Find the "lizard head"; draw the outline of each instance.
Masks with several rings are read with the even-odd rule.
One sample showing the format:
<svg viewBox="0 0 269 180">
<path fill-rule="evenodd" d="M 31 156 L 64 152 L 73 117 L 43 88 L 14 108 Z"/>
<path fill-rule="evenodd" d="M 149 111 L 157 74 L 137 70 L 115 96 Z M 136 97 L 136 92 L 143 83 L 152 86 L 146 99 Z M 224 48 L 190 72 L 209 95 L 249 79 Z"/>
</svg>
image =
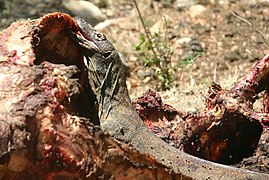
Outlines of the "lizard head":
<svg viewBox="0 0 269 180">
<path fill-rule="evenodd" d="M 79 19 L 77 20 L 77 24 L 78 26 L 80 31 L 77 33 L 76 34 L 76 39 L 75 39 L 83 48 L 83 50 L 84 54 L 90 57 L 97 53 L 98 54 L 102 55 L 104 58 L 108 58 L 115 49 L 112 43 L 108 40 L 104 34 L 96 30 L 89 24 L 84 20 L 83 19 Z"/>
<path fill-rule="evenodd" d="M 80 18 L 77 22 L 78 28 L 79 26 L 79 31 L 75 33 L 75 37 L 72 38 L 77 41 L 81 48 L 81 51 L 84 56 L 84 60 L 87 60 L 83 62 L 88 66 L 88 71 L 89 81 L 92 88 L 97 97 L 99 108 L 100 120 L 103 115 L 108 113 L 109 112 L 112 107 L 111 103 L 117 101 L 110 101 L 113 99 L 115 100 L 118 95 L 121 94 L 126 93 L 127 89 L 125 81 L 126 77 L 124 66 L 120 57 L 117 51 L 111 42 L 107 39 L 105 35 L 100 32 L 96 30 L 89 24 Z M 124 98 L 125 97 L 130 96 L 124 94 Z M 105 114 L 104 111 L 108 111 Z"/>
<path fill-rule="evenodd" d="M 93 67 L 88 69 L 91 69 L 89 70 L 97 71 L 100 76 L 105 75 L 106 72 L 109 68 L 109 66 L 119 65 L 122 64 L 121 59 L 117 51 L 113 45 L 106 37 L 104 34 L 94 29 L 92 26 L 82 19 L 78 19 L 77 22 L 77 26 L 78 24 L 79 31 L 74 34 L 76 35 L 72 38 L 81 46 L 81 51 L 87 60 L 89 64 Z"/>
<path fill-rule="evenodd" d="M 88 67 L 88 72 L 91 83 L 96 91 L 105 87 L 107 89 L 114 89 L 120 78 L 125 84 L 125 75 L 124 66 L 120 57 L 117 51 L 111 42 L 107 39 L 105 35 L 100 32 L 96 30 L 89 24 L 83 20 L 80 19 L 76 21 L 79 28 L 79 31 L 74 34 L 73 39 L 80 45 L 82 54 L 84 55 L 84 60 L 87 59 L 85 63 Z"/>
</svg>

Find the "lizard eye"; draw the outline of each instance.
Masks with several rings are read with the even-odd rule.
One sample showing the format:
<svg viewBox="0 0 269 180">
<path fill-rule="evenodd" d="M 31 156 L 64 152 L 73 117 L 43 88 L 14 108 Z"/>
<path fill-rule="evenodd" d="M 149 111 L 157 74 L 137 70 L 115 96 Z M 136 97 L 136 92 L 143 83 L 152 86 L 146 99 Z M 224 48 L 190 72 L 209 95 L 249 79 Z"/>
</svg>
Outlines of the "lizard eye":
<svg viewBox="0 0 269 180">
<path fill-rule="evenodd" d="M 98 41 L 105 40 L 106 40 L 106 36 L 100 32 L 96 32 L 96 38 Z"/>
</svg>

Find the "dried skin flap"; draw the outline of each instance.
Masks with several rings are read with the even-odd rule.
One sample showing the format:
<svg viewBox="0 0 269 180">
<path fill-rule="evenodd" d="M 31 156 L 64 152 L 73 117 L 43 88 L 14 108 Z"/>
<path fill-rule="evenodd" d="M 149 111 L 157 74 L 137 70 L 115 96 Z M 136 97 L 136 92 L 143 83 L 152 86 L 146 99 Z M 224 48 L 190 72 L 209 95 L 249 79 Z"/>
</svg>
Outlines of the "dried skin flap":
<svg viewBox="0 0 269 180">
<path fill-rule="evenodd" d="M 61 13 L 52 13 L 44 16 L 36 20 L 18 22 L 14 22 L 10 27 L 3 31 L 0 35 L 0 55 L 1 61 L 5 61 L 12 62 L 19 64 L 31 65 L 39 63 L 44 60 L 53 61 L 56 63 L 77 64 L 82 57 L 75 43 L 71 39 L 68 34 L 70 30 L 77 31 L 77 28 L 75 23 L 69 15 Z"/>
<path fill-rule="evenodd" d="M 67 65 L 74 64 L 81 64 L 82 60 L 82 55 L 81 55 L 77 45 L 71 40 L 70 35 L 71 30 L 75 32 L 78 30 L 75 23 L 69 15 L 56 13 L 48 16 L 44 16 L 38 26 L 39 29 L 37 31 L 38 35 L 39 36 L 33 39 L 33 45 L 35 46 L 35 50 L 38 61 L 51 61 L 56 64 L 63 63 Z"/>
</svg>

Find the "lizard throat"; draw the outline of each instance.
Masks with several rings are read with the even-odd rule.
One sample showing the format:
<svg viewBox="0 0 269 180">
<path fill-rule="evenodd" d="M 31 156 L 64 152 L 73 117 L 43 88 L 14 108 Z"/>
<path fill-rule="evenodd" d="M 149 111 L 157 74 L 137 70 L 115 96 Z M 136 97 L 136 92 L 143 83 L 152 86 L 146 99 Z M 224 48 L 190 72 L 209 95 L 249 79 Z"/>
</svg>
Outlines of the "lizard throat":
<svg viewBox="0 0 269 180">
<path fill-rule="evenodd" d="M 130 104 L 130 100 L 128 94 L 126 84 L 126 75 L 124 70 L 124 66 L 120 57 L 116 51 L 113 51 L 110 55 L 108 59 L 103 56 L 96 55 L 88 59 L 89 63 L 88 69 L 89 75 L 89 80 L 92 87 L 96 95 L 99 109 L 99 115 L 100 121 L 106 119 L 115 108 L 122 105 Z"/>
</svg>

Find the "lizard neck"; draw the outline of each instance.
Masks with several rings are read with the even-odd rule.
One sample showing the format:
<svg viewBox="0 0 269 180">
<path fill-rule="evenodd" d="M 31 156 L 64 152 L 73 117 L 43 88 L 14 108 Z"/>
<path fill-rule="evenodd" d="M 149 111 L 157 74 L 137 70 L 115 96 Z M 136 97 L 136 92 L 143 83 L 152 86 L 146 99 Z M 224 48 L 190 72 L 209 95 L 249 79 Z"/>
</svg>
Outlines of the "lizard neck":
<svg viewBox="0 0 269 180">
<path fill-rule="evenodd" d="M 126 74 L 124 66 L 120 57 L 117 51 L 114 51 L 107 59 L 97 54 L 96 57 L 92 57 L 94 65 L 92 64 L 91 68 L 89 68 L 90 73 L 90 77 L 93 77 L 93 83 L 95 88 L 99 109 L 99 116 L 101 125 L 107 119 L 119 108 L 123 106 L 130 108 L 131 104 L 126 84 Z"/>
<path fill-rule="evenodd" d="M 136 112 L 131 103 L 126 84 L 126 74 L 124 66 L 120 57 L 116 50 L 111 53 L 111 55 L 106 58 L 97 53 L 91 58 L 89 68 L 89 76 L 92 81 L 91 86 L 94 87 L 99 109 L 98 108 L 98 112 L 100 123 L 101 128 L 107 132 L 111 135 L 119 139 L 123 140 L 127 142 L 131 142 L 134 138 L 137 129 L 143 129 L 147 132 L 147 128 Z"/>
</svg>

